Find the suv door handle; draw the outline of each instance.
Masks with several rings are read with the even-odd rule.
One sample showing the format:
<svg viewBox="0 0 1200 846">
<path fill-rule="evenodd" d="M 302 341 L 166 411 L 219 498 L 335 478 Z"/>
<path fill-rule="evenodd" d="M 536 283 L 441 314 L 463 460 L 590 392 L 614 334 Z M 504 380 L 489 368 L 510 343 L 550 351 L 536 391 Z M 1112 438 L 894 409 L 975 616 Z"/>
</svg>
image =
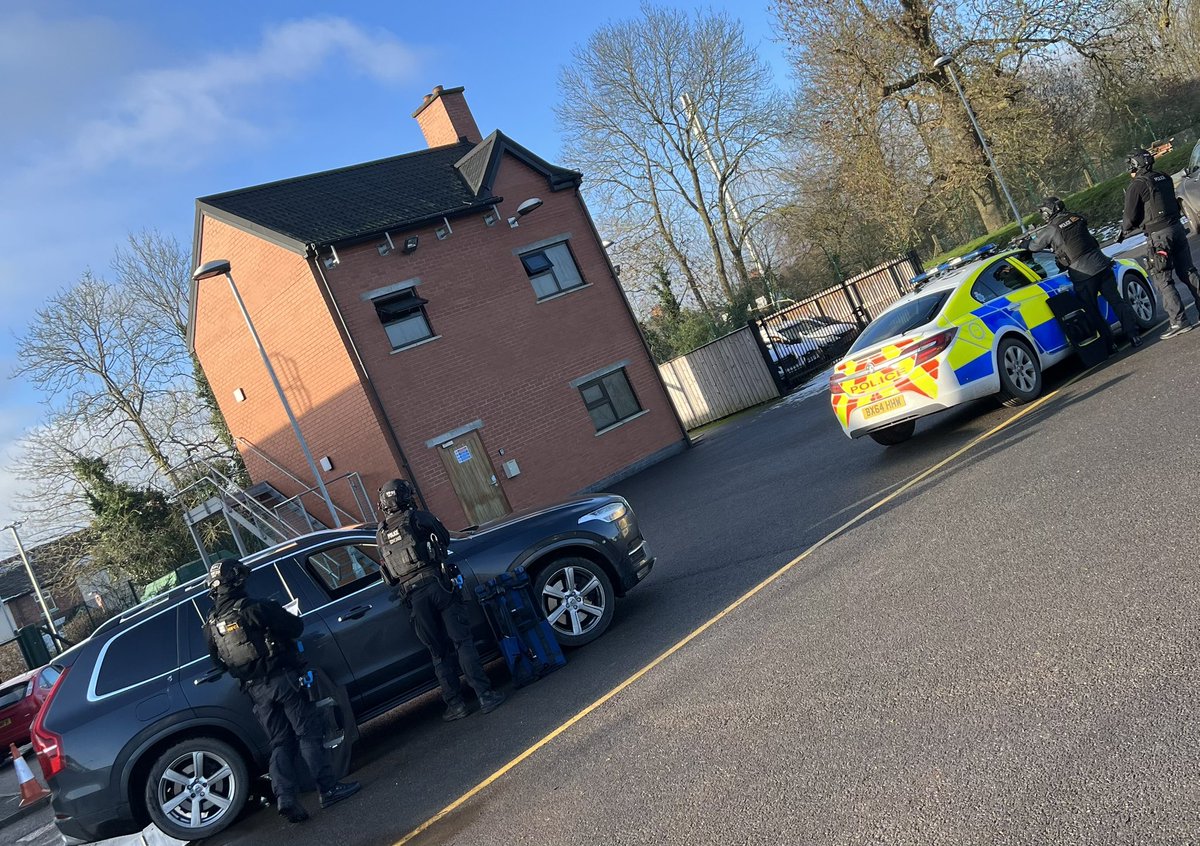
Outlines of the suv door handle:
<svg viewBox="0 0 1200 846">
<path fill-rule="evenodd" d="M 343 615 L 338 616 L 337 621 L 340 623 L 350 620 L 355 620 L 362 617 L 372 610 L 373 605 L 367 605 L 363 606 L 357 606 L 351 609 Z"/>
<path fill-rule="evenodd" d="M 224 673 L 224 671 L 218 668 L 212 668 L 202 675 L 194 679 L 193 682 L 194 686 L 198 686 L 203 684 L 217 681 Z"/>
</svg>

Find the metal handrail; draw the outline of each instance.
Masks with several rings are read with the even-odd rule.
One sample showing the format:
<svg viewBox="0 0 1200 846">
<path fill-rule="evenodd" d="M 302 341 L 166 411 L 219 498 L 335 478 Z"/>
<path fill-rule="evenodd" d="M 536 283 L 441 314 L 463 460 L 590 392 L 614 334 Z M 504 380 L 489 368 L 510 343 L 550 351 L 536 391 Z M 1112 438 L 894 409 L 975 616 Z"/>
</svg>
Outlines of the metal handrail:
<svg viewBox="0 0 1200 846">
<path fill-rule="evenodd" d="M 340 475 L 326 481 L 326 488 L 343 479 L 347 479 L 356 503 L 361 504 L 354 484 L 356 480 L 360 489 L 362 485 L 361 478 L 357 472 L 352 471 Z M 310 486 L 295 495 L 286 499 L 274 506 L 276 512 L 294 501 L 303 509 L 302 497 L 314 493 L 318 490 L 315 486 Z M 334 504 L 336 511 L 351 522 L 359 522 L 365 518 L 366 514 L 355 515 Z M 370 519 L 375 520 L 374 510 L 370 509 Z"/>
<path fill-rule="evenodd" d="M 298 485 L 304 485 L 303 481 L 273 459 L 260 448 L 243 436 L 237 436 L 236 440 L 244 444 L 259 457 L 278 471 L 286 476 Z"/>
<path fill-rule="evenodd" d="M 214 489 L 225 505 L 243 514 L 245 519 L 261 524 L 276 535 L 279 540 L 287 540 L 297 536 L 297 532 L 278 515 L 248 495 L 241 487 L 206 460 L 201 460 L 209 475 L 200 478 L 176 493 L 172 498 L 181 501 L 183 493 L 206 484 Z"/>
<path fill-rule="evenodd" d="M 359 473 L 352 470 L 324 482 L 327 488 L 337 481 L 346 479 L 353 497 L 360 510 L 359 515 L 351 514 L 335 504 L 334 507 L 337 513 L 353 522 L 357 522 L 361 519 L 374 521 L 376 516 L 372 500 L 366 490 Z M 298 485 L 305 485 L 305 482 L 269 456 L 265 451 L 243 436 L 237 436 L 236 440 L 244 445 L 265 462 Z M 319 491 L 316 485 L 310 485 L 296 495 L 275 506 L 276 510 L 294 500 L 299 501 L 303 511 L 307 514 L 307 509 L 303 508 L 302 497 Z"/>
</svg>

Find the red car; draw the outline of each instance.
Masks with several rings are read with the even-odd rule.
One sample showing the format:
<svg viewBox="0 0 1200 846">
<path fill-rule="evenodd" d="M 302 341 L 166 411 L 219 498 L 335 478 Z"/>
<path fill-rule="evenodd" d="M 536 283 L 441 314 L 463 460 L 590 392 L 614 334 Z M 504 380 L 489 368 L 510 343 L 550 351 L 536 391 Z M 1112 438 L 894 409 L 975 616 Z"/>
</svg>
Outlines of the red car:
<svg viewBox="0 0 1200 846">
<path fill-rule="evenodd" d="M 31 738 L 30 727 L 48 693 L 59 676 L 59 672 L 50 666 L 45 666 L 0 683 L 0 761 L 9 755 L 9 744 L 14 743 L 19 747 L 29 743 Z"/>
</svg>

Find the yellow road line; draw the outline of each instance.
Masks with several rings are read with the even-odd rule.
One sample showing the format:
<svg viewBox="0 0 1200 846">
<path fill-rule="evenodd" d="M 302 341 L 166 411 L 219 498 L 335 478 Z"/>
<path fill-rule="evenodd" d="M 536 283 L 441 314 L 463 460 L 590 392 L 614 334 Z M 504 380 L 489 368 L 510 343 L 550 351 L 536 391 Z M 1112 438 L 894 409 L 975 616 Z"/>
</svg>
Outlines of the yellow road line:
<svg viewBox="0 0 1200 846">
<path fill-rule="evenodd" d="M 821 548 L 870 515 L 960 457 L 977 445 L 1025 417 L 1092 372 L 1094 367 L 1078 374 L 1058 388 L 1031 403 L 1006 420 L 975 438 L 949 456 L 933 465 L 823 537 L 641 668 L 560 725 L 397 841 L 393 846 L 403 846 L 445 818 L 597 709 L 611 700 L 663 662 Z"/>
</svg>

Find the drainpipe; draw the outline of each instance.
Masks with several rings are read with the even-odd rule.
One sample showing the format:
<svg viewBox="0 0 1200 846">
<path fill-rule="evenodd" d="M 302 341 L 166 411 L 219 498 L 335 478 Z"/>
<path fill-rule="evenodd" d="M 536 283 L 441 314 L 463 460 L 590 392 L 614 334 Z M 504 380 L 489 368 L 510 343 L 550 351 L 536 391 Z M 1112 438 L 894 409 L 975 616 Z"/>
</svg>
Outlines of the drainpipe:
<svg viewBox="0 0 1200 846">
<path fill-rule="evenodd" d="M 398 456 L 405 473 L 412 484 L 419 503 L 423 508 L 427 507 L 417 479 L 409 463 L 398 436 L 393 427 L 365 364 L 349 331 L 343 315 L 330 287 L 319 260 L 316 243 L 309 243 L 306 249 L 306 256 L 321 282 L 324 294 L 336 317 L 341 335 L 351 352 L 367 389 L 369 399 L 384 424 L 386 434 Z"/>
</svg>

